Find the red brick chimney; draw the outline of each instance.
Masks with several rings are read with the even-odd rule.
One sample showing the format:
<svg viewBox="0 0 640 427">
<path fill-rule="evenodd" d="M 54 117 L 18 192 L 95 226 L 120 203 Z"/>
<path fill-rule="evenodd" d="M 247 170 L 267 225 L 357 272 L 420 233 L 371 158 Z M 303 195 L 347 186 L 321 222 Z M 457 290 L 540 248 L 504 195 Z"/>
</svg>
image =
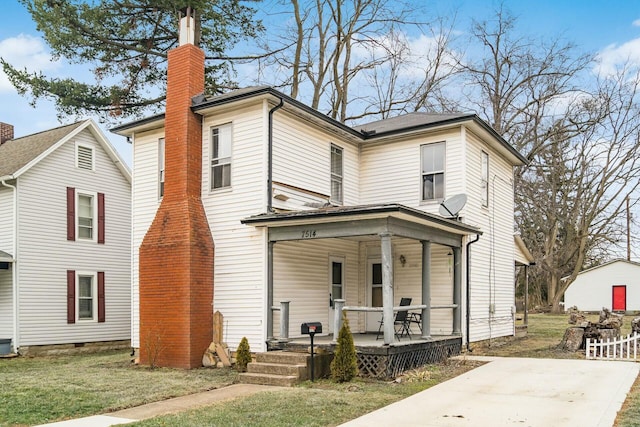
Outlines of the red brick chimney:
<svg viewBox="0 0 640 427">
<path fill-rule="evenodd" d="M 9 140 L 13 139 L 14 137 L 14 126 L 6 123 L 0 122 L 0 145 Z"/>
<path fill-rule="evenodd" d="M 163 200 L 141 245 L 139 254 L 140 330 L 140 355 L 142 364 L 167 367 L 188 368 L 201 367 L 203 354 L 212 340 L 213 282 L 214 244 L 201 199 L 202 153 L 202 132 L 201 117 L 190 110 L 191 98 L 204 91 L 204 52 L 196 46 L 196 20 L 192 10 L 188 9 L 186 16 L 181 19 L 180 45 L 168 53 L 168 74 L 165 125 L 165 183 Z"/>
</svg>

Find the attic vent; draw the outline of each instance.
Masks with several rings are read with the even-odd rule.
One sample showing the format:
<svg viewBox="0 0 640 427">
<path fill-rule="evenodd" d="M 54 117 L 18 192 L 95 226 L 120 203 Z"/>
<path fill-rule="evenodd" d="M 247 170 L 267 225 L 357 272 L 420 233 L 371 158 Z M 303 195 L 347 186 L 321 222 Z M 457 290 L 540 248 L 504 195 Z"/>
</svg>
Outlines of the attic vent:
<svg viewBox="0 0 640 427">
<path fill-rule="evenodd" d="M 93 170 L 93 149 L 94 148 L 80 145 L 77 145 L 77 167 L 81 169 Z"/>
</svg>

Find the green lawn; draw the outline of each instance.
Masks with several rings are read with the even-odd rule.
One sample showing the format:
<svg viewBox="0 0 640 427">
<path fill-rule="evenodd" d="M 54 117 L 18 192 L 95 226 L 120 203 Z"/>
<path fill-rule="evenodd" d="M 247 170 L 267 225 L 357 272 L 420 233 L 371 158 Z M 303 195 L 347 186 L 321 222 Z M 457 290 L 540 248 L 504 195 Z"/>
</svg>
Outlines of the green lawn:
<svg viewBox="0 0 640 427">
<path fill-rule="evenodd" d="M 235 372 L 227 369 L 198 369 L 194 370 L 150 369 L 133 365 L 127 351 L 87 355 L 52 357 L 0 359 L 0 426 L 15 425 L 31 425 L 96 414 L 121 409 L 168 398 L 216 388 L 231 384 L 236 378 Z"/>
</svg>

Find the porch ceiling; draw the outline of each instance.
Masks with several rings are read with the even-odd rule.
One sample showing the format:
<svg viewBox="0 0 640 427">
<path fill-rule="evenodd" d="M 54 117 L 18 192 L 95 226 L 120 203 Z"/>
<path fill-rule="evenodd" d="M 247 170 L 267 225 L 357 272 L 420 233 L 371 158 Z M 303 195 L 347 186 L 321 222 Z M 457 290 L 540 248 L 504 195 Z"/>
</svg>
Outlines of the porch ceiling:
<svg viewBox="0 0 640 427">
<path fill-rule="evenodd" d="M 314 210 L 256 215 L 241 221 L 245 224 L 269 228 L 269 240 L 273 242 L 280 241 L 319 239 L 328 238 L 360 238 L 365 240 L 372 236 L 378 236 L 383 233 L 389 233 L 394 236 L 427 241 L 460 248 L 463 235 L 482 234 L 479 229 L 456 221 L 397 204 L 375 205 L 325 208 Z"/>
</svg>

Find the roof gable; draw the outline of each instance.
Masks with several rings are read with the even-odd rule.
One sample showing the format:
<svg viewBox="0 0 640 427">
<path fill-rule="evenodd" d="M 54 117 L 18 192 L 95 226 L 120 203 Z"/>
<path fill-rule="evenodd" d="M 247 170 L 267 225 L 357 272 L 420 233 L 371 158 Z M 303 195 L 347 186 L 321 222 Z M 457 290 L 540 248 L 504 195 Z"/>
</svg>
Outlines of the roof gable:
<svg viewBox="0 0 640 427">
<path fill-rule="evenodd" d="M 26 136 L 9 140 L 0 146 L 0 173 L 0 177 L 14 175 L 45 152 L 80 126 L 84 122 L 78 122 L 70 125 L 67 125 Z"/>
<path fill-rule="evenodd" d="M 0 179 L 15 179 L 28 170 L 53 151 L 85 129 L 89 130 L 126 179 L 131 183 L 131 174 L 128 168 L 112 146 L 97 126 L 91 119 L 81 121 L 22 137 L 9 140 L 0 146 Z"/>
</svg>

